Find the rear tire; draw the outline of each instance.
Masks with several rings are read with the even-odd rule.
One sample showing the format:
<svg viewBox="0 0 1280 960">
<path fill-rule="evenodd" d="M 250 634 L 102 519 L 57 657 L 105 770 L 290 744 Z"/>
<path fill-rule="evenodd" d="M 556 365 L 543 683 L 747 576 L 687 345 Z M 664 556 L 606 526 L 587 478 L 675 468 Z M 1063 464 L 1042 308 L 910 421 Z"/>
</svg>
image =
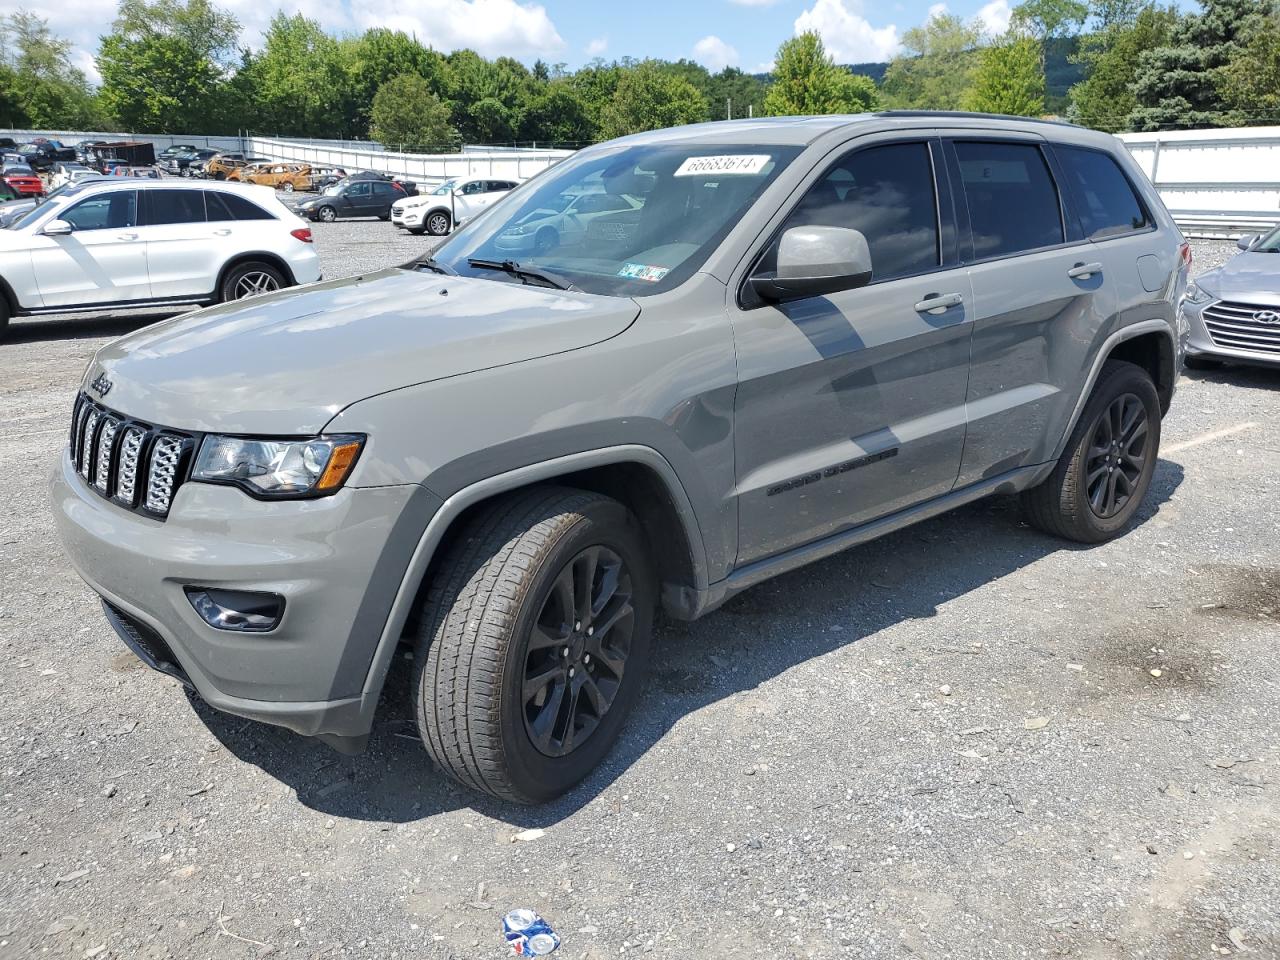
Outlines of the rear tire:
<svg viewBox="0 0 1280 960">
<path fill-rule="evenodd" d="M 418 728 L 429 754 L 444 771 L 462 784 L 512 802 L 535 803 L 555 799 L 583 779 L 608 752 L 639 692 L 648 657 L 655 589 L 638 522 L 621 503 L 598 494 L 555 487 L 531 489 L 498 501 L 467 523 L 430 576 L 426 601 L 418 624 L 413 693 Z"/>
<path fill-rule="evenodd" d="M 1161 421 L 1160 401 L 1154 384 L 1146 370 L 1124 361 L 1107 361 L 1054 470 L 1045 481 L 1021 495 L 1025 511 L 1031 524 L 1053 535 L 1083 543 L 1100 543 L 1119 535 L 1130 522 L 1148 491 L 1158 457 Z"/>
<path fill-rule="evenodd" d="M 295 191 L 295 187 L 293 183 L 289 181 L 285 181 L 281 186 L 281 191 L 287 194 L 291 194 Z"/>
<path fill-rule="evenodd" d="M 225 275 L 220 290 L 220 302 L 228 302 L 245 299 L 281 289 L 287 285 L 286 279 L 276 267 L 264 262 L 250 261 L 233 266 Z"/>
</svg>

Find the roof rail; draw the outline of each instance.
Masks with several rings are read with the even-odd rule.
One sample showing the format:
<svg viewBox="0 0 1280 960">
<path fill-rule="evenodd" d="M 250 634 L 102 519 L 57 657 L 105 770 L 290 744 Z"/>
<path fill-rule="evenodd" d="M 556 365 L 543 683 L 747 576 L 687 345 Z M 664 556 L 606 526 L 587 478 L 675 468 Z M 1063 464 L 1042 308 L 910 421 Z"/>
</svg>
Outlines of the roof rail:
<svg viewBox="0 0 1280 960">
<path fill-rule="evenodd" d="M 1008 120 L 1075 127 L 1080 126 L 1063 120 L 1037 118 L 1002 114 L 952 111 L 910 110 L 899 109 L 876 111 L 874 116 L 889 118 L 930 118 Z"/>
</svg>

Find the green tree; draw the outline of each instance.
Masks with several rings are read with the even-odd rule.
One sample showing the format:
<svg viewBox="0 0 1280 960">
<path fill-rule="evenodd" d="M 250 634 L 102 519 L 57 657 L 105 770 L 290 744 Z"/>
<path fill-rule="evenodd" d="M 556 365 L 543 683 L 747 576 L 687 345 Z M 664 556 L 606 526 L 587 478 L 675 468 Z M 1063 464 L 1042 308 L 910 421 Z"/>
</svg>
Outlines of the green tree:
<svg viewBox="0 0 1280 960">
<path fill-rule="evenodd" d="M 617 63 L 606 63 L 602 58 L 597 58 L 568 77 L 568 82 L 581 101 L 592 133 L 590 139 L 599 139 L 605 109 L 613 100 L 624 69 Z"/>
<path fill-rule="evenodd" d="M 458 135 L 451 123 L 449 109 L 432 90 L 428 80 L 414 72 L 391 79 L 380 87 L 373 99 L 371 107 L 372 124 L 371 135 L 390 149 L 425 150 L 431 152 L 455 151 L 458 146 Z"/>
<path fill-rule="evenodd" d="M 574 147 L 584 145 L 595 140 L 596 128 L 592 123 L 582 94 L 566 79 L 555 79 L 543 85 L 528 104 L 522 122 L 520 138 L 525 141 L 542 145 Z"/>
<path fill-rule="evenodd" d="M 247 70 L 253 84 L 252 125 L 256 131 L 292 136 L 331 136 L 341 132 L 343 99 L 350 85 L 338 42 L 323 30 L 318 23 L 299 14 L 290 16 L 278 11 L 270 23 L 261 54 L 251 60 Z"/>
<path fill-rule="evenodd" d="M 903 52 L 894 57 L 887 67 L 881 87 L 881 93 L 888 104 L 899 109 L 958 110 L 972 83 L 980 55 L 981 27 L 976 23 L 967 23 L 950 13 L 931 17 L 921 26 L 910 29 L 902 37 Z"/>
<path fill-rule="evenodd" d="M 622 71 L 613 99 L 602 109 L 600 136 L 607 139 L 642 131 L 699 122 L 706 116 L 707 106 L 705 99 L 690 82 L 667 71 L 653 61 L 645 61 Z"/>
<path fill-rule="evenodd" d="M 6 64 L 0 64 L 0 126 L 10 129 L 28 127 L 30 120 L 22 105 L 20 88 L 16 72 Z"/>
<path fill-rule="evenodd" d="M 742 118 L 750 114 L 761 115 L 767 86 L 762 80 L 735 67 L 726 67 L 719 73 L 709 75 L 702 91 L 708 102 L 709 108 L 708 119 Z"/>
<path fill-rule="evenodd" d="M 372 99 L 382 85 L 391 79 L 406 74 L 415 74 L 425 78 L 436 97 L 447 99 L 449 95 L 449 70 L 444 56 L 401 31 L 395 31 L 385 28 L 371 28 L 355 39 L 341 42 L 341 59 L 345 62 L 349 79 L 346 91 L 345 124 L 348 130 L 368 130 Z"/>
<path fill-rule="evenodd" d="M 784 42 L 777 50 L 772 84 L 767 91 L 763 105 L 763 113 L 772 116 L 860 112 L 878 107 L 878 97 L 873 81 L 863 75 L 855 75 L 834 64 L 816 33 L 806 32 Z"/>
<path fill-rule="evenodd" d="M 447 58 L 450 97 L 453 101 L 453 117 L 464 142 L 481 142 L 500 143 L 514 141 L 521 124 L 528 102 L 532 97 L 536 82 L 529 70 L 512 58 L 504 56 L 489 62 L 468 48 L 451 53 Z"/>
<path fill-rule="evenodd" d="M 1223 91 L 1223 71 L 1242 52 L 1249 37 L 1265 29 L 1269 16 L 1274 15 L 1275 5 L 1269 0 L 1202 0 L 1202 13 L 1180 17 L 1166 44 L 1144 51 L 1139 58 L 1132 88 L 1136 103 L 1128 121 L 1133 130 L 1177 129 L 1231 125 L 1240 119 L 1231 113 Z"/>
<path fill-rule="evenodd" d="M 1041 45 L 1034 37 L 1012 33 L 983 49 L 972 88 L 965 102 L 965 108 L 972 111 L 1023 116 L 1039 116 L 1044 110 L 1044 77 L 1040 60 Z"/>
<path fill-rule="evenodd" d="M 222 84 L 234 64 L 239 25 L 235 17 L 204 0 L 122 0 L 112 32 L 103 38 L 96 64 L 104 80 L 99 94 L 104 107 L 130 130 L 141 132 L 174 132 L 209 129 L 218 112 L 216 106 Z"/>
<path fill-rule="evenodd" d="M 3 37 L 4 65 L 12 79 L 5 87 L 0 99 L 9 103 L 7 110 L 12 117 L 41 128 L 98 129 L 106 123 L 83 73 L 72 65 L 70 58 L 71 42 L 52 34 L 46 20 L 25 10 L 18 11 L 0 20 L 0 33 Z"/>
<path fill-rule="evenodd" d="M 1219 91 L 1229 108 L 1242 124 L 1275 123 L 1280 117 L 1280 12 L 1272 10 L 1261 22 L 1258 28 L 1250 35 L 1239 53 L 1224 65 L 1219 76 Z"/>
<path fill-rule="evenodd" d="M 1143 53 L 1167 44 L 1178 18 L 1175 8 L 1150 5 L 1140 11 L 1132 23 L 1116 21 L 1083 39 L 1079 56 L 1087 71 L 1086 79 L 1070 88 L 1068 115 L 1073 121 L 1092 128 L 1114 133 L 1127 129 L 1129 116 L 1138 105 L 1131 87 Z"/>
</svg>

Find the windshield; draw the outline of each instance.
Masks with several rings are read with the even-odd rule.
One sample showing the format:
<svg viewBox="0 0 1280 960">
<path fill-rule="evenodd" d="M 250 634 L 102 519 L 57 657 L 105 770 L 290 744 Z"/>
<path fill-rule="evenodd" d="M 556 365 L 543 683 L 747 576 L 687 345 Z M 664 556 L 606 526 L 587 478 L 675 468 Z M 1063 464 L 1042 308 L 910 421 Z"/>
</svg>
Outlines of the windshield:
<svg viewBox="0 0 1280 960">
<path fill-rule="evenodd" d="M 606 147 L 586 150 L 540 175 L 525 188 L 513 192 L 439 248 L 434 259 L 461 274 L 508 282 L 524 282 L 516 275 L 471 266 L 467 260 L 516 261 L 522 266 L 553 272 L 588 293 L 633 297 L 650 295 L 674 288 L 695 272 L 766 187 L 800 151 L 799 147 L 668 144 Z"/>
<path fill-rule="evenodd" d="M 1253 245 L 1249 252 L 1254 252 L 1273 253 L 1280 252 L 1280 228 L 1278 228 L 1265 235 Z"/>
<path fill-rule="evenodd" d="M 447 180 L 438 187 L 430 192 L 432 196 L 439 196 L 447 195 L 455 188 L 457 181 L 455 180 Z"/>
<path fill-rule="evenodd" d="M 328 196 L 336 196 L 340 194 L 344 185 L 341 183 L 337 183 L 326 187 L 323 191 L 323 195 Z"/>
</svg>

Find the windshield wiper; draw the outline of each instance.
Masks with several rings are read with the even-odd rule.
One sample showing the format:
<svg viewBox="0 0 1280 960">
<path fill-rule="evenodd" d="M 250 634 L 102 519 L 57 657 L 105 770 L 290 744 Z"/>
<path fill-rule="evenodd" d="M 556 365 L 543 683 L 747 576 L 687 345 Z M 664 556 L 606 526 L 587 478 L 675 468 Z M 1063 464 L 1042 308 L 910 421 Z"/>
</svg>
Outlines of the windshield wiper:
<svg viewBox="0 0 1280 960">
<path fill-rule="evenodd" d="M 530 280 L 538 281 L 560 290 L 570 290 L 574 289 L 573 283 L 552 272 L 529 266 L 523 266 L 514 260 L 495 260 L 479 258 L 469 258 L 468 262 L 473 268 L 498 270 L 521 279 L 526 282 Z"/>
<path fill-rule="evenodd" d="M 457 276 L 456 271 L 450 267 L 439 261 L 429 254 L 409 262 L 406 266 L 415 269 L 420 268 L 424 268 L 433 272 L 450 276 Z"/>
</svg>

